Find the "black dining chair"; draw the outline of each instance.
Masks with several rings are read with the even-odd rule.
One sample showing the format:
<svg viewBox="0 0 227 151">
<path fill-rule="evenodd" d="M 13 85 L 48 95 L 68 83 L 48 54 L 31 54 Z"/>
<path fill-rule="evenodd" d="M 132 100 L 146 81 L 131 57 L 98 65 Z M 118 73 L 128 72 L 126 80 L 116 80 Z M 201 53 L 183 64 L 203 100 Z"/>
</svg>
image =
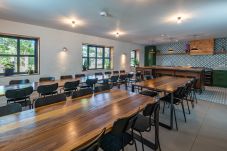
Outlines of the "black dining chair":
<svg viewBox="0 0 227 151">
<path fill-rule="evenodd" d="M 114 86 L 118 86 L 119 88 L 118 78 L 119 80 L 119 75 L 114 75 L 110 77 L 110 81 L 111 87 L 112 89 Z"/>
<path fill-rule="evenodd" d="M 93 89 L 88 87 L 89 88 L 84 88 L 77 90 L 79 91 L 74 91 L 72 94 L 72 99 L 84 96 L 88 95 L 93 94 Z"/>
<path fill-rule="evenodd" d="M 123 74 L 122 73 L 119 77 L 118 84 L 119 89 L 121 85 L 124 84 L 125 86 L 126 91 L 127 89 L 127 75 Z"/>
<path fill-rule="evenodd" d="M 85 74 L 75 74 L 75 78 L 78 78 L 85 77 Z"/>
<path fill-rule="evenodd" d="M 12 104 L 8 104 L 5 106 L 1 106 L 0 109 L 0 117 L 12 114 L 19 112 L 23 111 L 22 110 L 22 108 L 21 104 L 17 103 L 10 103 Z"/>
<path fill-rule="evenodd" d="M 125 74 L 127 72 L 124 70 L 120 70 L 120 74 Z"/>
<path fill-rule="evenodd" d="M 111 130 L 111 131 L 104 135 L 103 140 L 102 138 L 101 144 L 100 146 L 102 150 L 107 151 L 118 151 L 122 150 L 124 151 L 125 146 L 129 144 L 130 145 L 135 145 L 135 149 L 137 150 L 136 142 L 134 139 L 134 131 L 133 133 L 134 126 L 138 115 L 138 111 L 137 113 L 130 116 L 129 117 L 121 118 L 114 122 L 113 126 Z"/>
<path fill-rule="evenodd" d="M 119 74 L 119 71 L 113 71 L 113 74 Z"/>
<path fill-rule="evenodd" d="M 96 136 L 93 140 L 89 142 L 85 145 L 79 148 L 71 150 L 74 151 L 98 151 L 99 147 L 100 149 L 100 144 L 105 134 L 106 130 L 106 128 L 104 128 L 99 135 Z"/>
<path fill-rule="evenodd" d="M 185 87 L 179 87 L 175 93 L 174 91 L 173 98 L 173 110 L 175 121 L 177 131 L 178 129 L 177 119 L 176 116 L 175 105 L 181 105 L 182 109 L 185 122 L 186 122 L 186 117 L 184 105 L 183 101 L 184 99 Z M 162 111 L 164 114 L 165 105 L 166 103 L 170 104 L 171 102 L 171 94 L 169 94 L 165 96 L 161 98 L 160 97 L 160 101 L 163 101 L 164 102 L 163 111 Z"/>
<path fill-rule="evenodd" d="M 98 72 L 94 74 L 96 75 L 94 76 L 103 75 L 103 73 L 102 72 Z"/>
<path fill-rule="evenodd" d="M 22 80 L 11 80 L 9 83 L 9 85 L 20 84 L 25 84 L 30 83 L 29 79 L 26 79 Z"/>
<path fill-rule="evenodd" d="M 138 132 L 140 135 L 140 137 L 142 145 L 142 150 L 144 151 L 144 144 L 143 137 L 142 133 L 145 132 L 150 132 L 152 129 L 153 126 L 155 129 L 155 147 L 160 149 L 161 151 L 159 136 L 159 114 L 160 106 L 159 102 L 157 102 L 155 103 L 146 105 L 145 109 L 142 112 L 142 114 L 138 114 L 138 115 L 137 119 L 135 123 L 134 130 Z"/>
<path fill-rule="evenodd" d="M 66 101 L 66 95 L 64 94 L 56 94 L 58 95 L 49 96 L 42 98 L 38 98 L 38 99 L 34 101 L 34 108 L 36 108 L 52 104 L 60 102 Z"/>
<path fill-rule="evenodd" d="M 14 89 L 8 90 L 5 92 L 5 96 L 7 99 L 7 103 L 12 103 L 10 102 L 19 103 L 24 107 L 25 106 L 29 106 L 31 109 L 31 103 L 30 96 L 33 92 L 33 87 L 29 86 L 31 87 L 29 87 L 18 89 Z"/>
<path fill-rule="evenodd" d="M 38 86 L 37 91 L 38 92 L 40 96 L 44 96 L 44 97 L 48 95 L 52 95 L 58 93 L 57 88 L 58 90 L 58 83 L 53 83 L 55 84 L 43 85 Z"/>
<path fill-rule="evenodd" d="M 74 77 L 71 75 L 64 75 L 59 77 L 61 78 L 59 79 L 63 80 L 72 79 Z"/>
<path fill-rule="evenodd" d="M 60 91 L 61 93 L 61 90 L 63 90 L 66 95 L 69 96 L 71 95 L 73 91 L 76 91 L 80 83 L 80 81 L 79 80 L 75 81 L 65 82 L 65 83 L 62 89 L 61 88 Z"/>
<path fill-rule="evenodd" d="M 107 75 L 111 75 L 113 73 L 111 71 L 107 71 L 103 74 Z"/>
<path fill-rule="evenodd" d="M 46 82 L 51 81 L 55 81 L 55 77 L 41 77 L 39 80 L 39 82 Z"/>
<path fill-rule="evenodd" d="M 102 85 L 95 87 L 94 93 L 95 92 L 96 93 L 109 90 L 111 89 L 111 86 L 108 84 L 104 85 Z"/>
<path fill-rule="evenodd" d="M 86 81 L 86 85 L 81 86 L 81 88 L 87 88 L 88 87 L 94 89 L 95 85 L 98 81 L 98 79 L 96 78 L 94 79 L 87 79 Z"/>
</svg>

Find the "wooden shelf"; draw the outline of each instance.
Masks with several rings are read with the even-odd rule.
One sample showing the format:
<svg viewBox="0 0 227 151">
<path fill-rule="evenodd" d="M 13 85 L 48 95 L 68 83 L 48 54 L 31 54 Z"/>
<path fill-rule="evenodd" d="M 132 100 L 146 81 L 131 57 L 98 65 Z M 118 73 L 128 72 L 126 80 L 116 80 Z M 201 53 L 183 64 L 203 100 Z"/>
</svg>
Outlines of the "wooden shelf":
<svg viewBox="0 0 227 151">
<path fill-rule="evenodd" d="M 158 53 L 155 55 L 187 55 L 187 53 L 175 53 L 169 52 L 171 53 Z"/>
</svg>

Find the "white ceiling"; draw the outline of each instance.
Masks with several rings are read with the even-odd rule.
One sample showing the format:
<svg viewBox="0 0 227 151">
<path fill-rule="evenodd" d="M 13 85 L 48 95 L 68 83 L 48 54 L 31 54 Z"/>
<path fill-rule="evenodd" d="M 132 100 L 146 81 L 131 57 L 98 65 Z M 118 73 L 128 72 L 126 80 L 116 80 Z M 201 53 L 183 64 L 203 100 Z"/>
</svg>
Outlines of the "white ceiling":
<svg viewBox="0 0 227 151">
<path fill-rule="evenodd" d="M 227 36 L 227 0 L 0 0 L 0 18 L 20 22 L 54 28 L 86 34 L 115 39 L 115 37 L 110 33 L 117 30 L 121 33 L 119 40 L 142 44 L 152 44 L 168 42 L 170 39 L 175 40 L 186 40 L 195 38 L 193 35 L 200 35 L 195 37 L 197 38 L 216 37 L 222 37 Z M 66 21 L 73 19 L 73 18 L 78 20 L 78 26 L 74 28 Z M 111 14 L 111 17 L 100 17 L 99 12 L 103 10 L 109 11 L 107 12 Z M 176 24 L 176 19 L 179 15 L 183 18 L 183 24 Z M 165 36 L 161 36 L 161 34 L 165 34 Z"/>
</svg>

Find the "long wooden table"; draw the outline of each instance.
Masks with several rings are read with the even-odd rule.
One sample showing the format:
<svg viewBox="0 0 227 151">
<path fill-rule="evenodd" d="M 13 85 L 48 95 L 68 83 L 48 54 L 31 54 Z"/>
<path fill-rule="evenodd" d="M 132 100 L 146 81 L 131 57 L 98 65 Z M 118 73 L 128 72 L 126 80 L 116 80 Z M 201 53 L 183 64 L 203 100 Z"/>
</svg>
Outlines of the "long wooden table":
<svg viewBox="0 0 227 151">
<path fill-rule="evenodd" d="M 4 96 L 6 91 L 10 89 L 18 89 L 27 87 L 32 86 L 34 90 L 35 91 L 36 91 L 38 86 L 43 85 L 58 83 L 59 88 L 60 87 L 63 87 L 66 82 L 74 81 L 79 80 L 80 80 L 80 83 L 85 83 L 87 79 L 93 79 L 97 78 L 99 82 L 100 81 L 104 79 L 108 79 L 112 76 L 110 75 L 100 75 L 94 76 L 96 75 L 90 75 L 92 76 L 87 76 L 79 78 L 68 79 L 62 80 L 49 81 L 43 82 L 33 82 L 25 84 L 21 84 L 7 85 L 1 85 L 0 88 L 0 96 Z"/>
<path fill-rule="evenodd" d="M 47 151 L 53 150 L 66 151 L 76 148 L 84 144 L 89 140 L 96 136 L 105 126 L 108 131 L 111 130 L 113 123 L 119 118 L 128 116 L 144 108 L 148 104 L 156 101 L 150 97 L 132 93 L 127 91 L 117 90 L 104 91 L 106 92 L 91 95 L 59 103 L 54 104 L 47 106 L 25 111 L 18 113 L 2 117 L 0 117 L 0 150 L 11 151 L 34 151 L 38 150 Z"/>
<path fill-rule="evenodd" d="M 161 77 L 153 79 L 140 82 L 138 82 L 132 85 L 132 92 L 134 92 L 134 90 L 135 86 L 152 90 L 161 91 L 166 93 L 170 93 L 171 95 L 171 101 L 170 118 L 170 125 L 165 124 L 161 123 L 161 126 L 163 126 L 169 129 L 172 129 L 173 127 L 173 94 L 179 87 L 183 86 L 191 80 L 190 78 L 185 78 L 169 76 L 165 76 Z"/>
</svg>

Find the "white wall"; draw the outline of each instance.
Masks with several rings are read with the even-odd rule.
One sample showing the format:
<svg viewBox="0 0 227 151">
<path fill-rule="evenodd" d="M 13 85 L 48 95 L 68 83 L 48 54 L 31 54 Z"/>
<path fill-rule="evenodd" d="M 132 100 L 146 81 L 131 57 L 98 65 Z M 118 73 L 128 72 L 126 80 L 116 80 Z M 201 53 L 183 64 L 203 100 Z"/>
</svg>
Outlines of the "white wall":
<svg viewBox="0 0 227 151">
<path fill-rule="evenodd" d="M 4 20 L 0 20 L 0 32 L 3 33 L 22 35 L 30 36 L 35 37 L 40 37 L 40 75 L 26 76 L 1 77 L 0 78 L 0 85 L 8 84 L 9 80 L 14 79 L 23 79 L 27 78 L 33 81 L 38 81 L 39 77 L 46 76 L 54 76 L 58 79 L 61 75 L 81 73 L 82 59 L 82 50 L 81 52 L 82 43 L 85 43 L 101 45 L 112 46 L 114 47 L 113 62 L 114 71 L 115 70 L 125 69 L 126 71 L 130 71 L 130 50 L 140 49 L 140 62 L 142 67 L 144 61 L 143 60 L 144 46 L 135 44 L 102 38 L 93 36 L 85 35 L 54 29 L 43 27 Z M 67 47 L 69 51 L 67 52 L 61 52 L 63 47 Z M 126 61 L 125 59 L 125 64 L 123 63 L 122 54 L 127 54 L 125 55 Z M 88 71 L 88 73 L 94 72 L 96 71 Z"/>
</svg>

